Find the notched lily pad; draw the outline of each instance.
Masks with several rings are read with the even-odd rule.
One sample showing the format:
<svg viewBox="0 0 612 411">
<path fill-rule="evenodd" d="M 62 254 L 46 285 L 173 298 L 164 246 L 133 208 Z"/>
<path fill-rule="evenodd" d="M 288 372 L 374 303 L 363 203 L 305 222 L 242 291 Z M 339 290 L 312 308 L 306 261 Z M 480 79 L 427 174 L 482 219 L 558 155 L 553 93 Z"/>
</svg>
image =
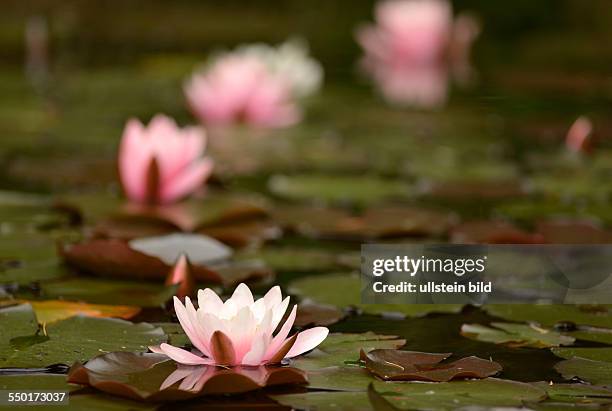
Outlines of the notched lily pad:
<svg viewBox="0 0 612 411">
<path fill-rule="evenodd" d="M 93 358 L 84 365 L 78 362 L 73 365 L 68 374 L 68 382 L 76 384 L 86 385 L 111 394 L 141 401 L 169 401 L 184 400 L 204 395 L 213 395 L 241 393 L 277 385 L 302 385 L 307 383 L 307 378 L 303 371 L 290 367 L 237 367 L 229 368 L 210 366 L 190 366 L 178 365 L 165 356 L 157 354 L 140 354 L 125 352 L 114 352 Z"/>
<path fill-rule="evenodd" d="M 380 378 L 387 381 L 422 381 L 445 382 L 455 379 L 464 378 L 486 378 L 499 373 L 502 369 L 501 365 L 491 360 L 486 360 L 473 356 L 463 358 L 455 361 L 440 363 L 452 355 L 448 353 L 438 354 L 387 349 L 378 349 L 367 352 L 361 350 L 360 357 L 369 371 Z"/>
<path fill-rule="evenodd" d="M 570 345 L 574 343 L 575 338 L 567 336 L 553 330 L 542 328 L 534 325 L 494 322 L 490 327 L 478 324 L 464 324 L 461 328 L 461 335 L 480 341 L 489 342 L 499 344 L 507 344 L 511 346 L 518 347 L 526 346 L 539 348 L 556 347 L 563 345 Z"/>
</svg>

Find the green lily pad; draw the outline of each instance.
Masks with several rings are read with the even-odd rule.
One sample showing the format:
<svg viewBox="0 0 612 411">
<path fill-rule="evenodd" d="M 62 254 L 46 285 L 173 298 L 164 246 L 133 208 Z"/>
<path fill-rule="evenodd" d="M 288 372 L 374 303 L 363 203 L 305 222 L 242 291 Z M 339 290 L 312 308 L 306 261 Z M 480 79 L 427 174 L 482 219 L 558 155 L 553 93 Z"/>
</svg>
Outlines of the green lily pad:
<svg viewBox="0 0 612 411">
<path fill-rule="evenodd" d="M 371 332 L 361 334 L 339 333 L 330 334 L 314 351 L 305 356 L 299 357 L 292 361 L 292 365 L 298 368 L 306 370 L 319 370 L 326 367 L 342 366 L 347 362 L 353 362 L 357 361 L 361 350 L 368 351 L 380 348 L 398 348 L 404 345 L 405 341 L 394 336 L 384 335 L 378 335 Z"/>
<path fill-rule="evenodd" d="M 91 303 L 104 304 L 128 303 L 131 305 L 147 307 L 158 307 L 163 305 L 174 296 L 175 286 L 168 287 L 161 284 L 134 281 L 81 277 L 72 277 L 41 284 L 41 296 L 48 299 L 62 299 L 74 301 L 83 301 Z"/>
<path fill-rule="evenodd" d="M 444 383 L 417 383 L 411 382 L 405 383 L 375 382 L 374 387 L 379 394 L 393 405 L 401 409 L 452 410 L 470 406 L 493 407 L 505 407 L 520 406 L 525 402 L 538 402 L 546 398 L 545 391 L 537 387 L 524 383 L 493 378 L 488 378 L 483 380 L 467 381 L 459 381 Z M 371 410 L 373 406 L 369 403 L 366 390 L 359 392 L 311 392 L 300 394 L 276 395 L 272 396 L 277 402 L 300 409 L 315 409 L 323 411 L 340 409 L 349 411 L 358 410 Z"/>
<path fill-rule="evenodd" d="M 570 322 L 581 325 L 612 328 L 612 311 L 609 305 L 604 305 L 598 306 L 599 309 L 594 311 L 590 308 L 573 305 L 557 305 L 555 304 L 549 305 L 515 304 L 509 305 L 498 304 L 494 305 L 486 305 L 482 308 L 491 315 L 512 321 L 533 321 L 537 322 L 543 326 L 551 327 L 560 322 Z"/>
<path fill-rule="evenodd" d="M 407 184 L 401 181 L 381 179 L 371 176 L 338 176 L 316 175 L 297 175 L 293 176 L 275 175 L 268 181 L 268 188 L 273 194 L 287 199 L 301 201 L 315 201 L 333 204 L 342 203 L 367 204 L 378 202 L 385 199 L 404 198 L 410 197 L 411 189 Z"/>
<path fill-rule="evenodd" d="M 548 329 L 544 329 L 530 325 L 494 322 L 490 327 L 478 324 L 464 324 L 461 329 L 461 334 L 469 338 L 475 339 L 479 341 L 490 342 L 498 344 L 508 344 L 514 346 L 527 346 L 539 348 L 548 347 L 556 347 L 562 345 L 570 345 L 574 343 L 575 338 L 563 335 L 558 332 Z"/>
<path fill-rule="evenodd" d="M 574 384 L 562 384 L 543 382 L 538 382 L 531 384 L 546 391 L 549 399 L 554 401 L 575 403 L 577 402 L 606 404 L 608 403 L 612 403 L 612 390 L 608 388 L 578 383 Z"/>
<path fill-rule="evenodd" d="M 50 324 L 39 331 L 31 306 L 25 304 L 0 310 L 0 321 L 7 326 L 0 342 L 0 367 L 40 367 L 58 363 L 69 364 L 75 361 L 84 361 L 102 353 L 119 350 L 132 351 L 147 351 L 149 345 L 155 345 L 167 340 L 163 330 L 146 323 L 135 324 L 124 320 L 76 316 Z"/>
<path fill-rule="evenodd" d="M 554 354 L 562 358 L 569 359 L 576 357 L 597 361 L 602 361 L 612 363 L 612 348 L 608 347 L 587 348 L 573 347 L 566 348 L 553 348 L 552 351 Z"/>
<path fill-rule="evenodd" d="M 570 359 L 562 361 L 556 364 L 554 368 L 558 372 L 566 379 L 579 378 L 593 384 L 607 386 L 612 386 L 612 362 L 596 361 L 583 358 L 575 357 Z"/>
<path fill-rule="evenodd" d="M 352 306 L 356 307 L 366 314 L 414 317 L 424 316 L 431 313 L 459 313 L 464 306 L 460 304 L 360 304 L 361 286 L 358 275 L 340 274 L 329 274 L 305 277 L 291 282 L 288 289 L 290 293 L 324 304 L 334 305 L 340 308 Z"/>
</svg>

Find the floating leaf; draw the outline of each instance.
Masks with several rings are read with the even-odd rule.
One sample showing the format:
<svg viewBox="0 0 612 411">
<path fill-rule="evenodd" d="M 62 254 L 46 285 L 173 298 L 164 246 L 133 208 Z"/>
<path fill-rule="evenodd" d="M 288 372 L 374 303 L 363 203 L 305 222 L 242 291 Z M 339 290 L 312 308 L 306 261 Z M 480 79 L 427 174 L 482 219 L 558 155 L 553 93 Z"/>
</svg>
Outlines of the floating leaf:
<svg viewBox="0 0 612 411">
<path fill-rule="evenodd" d="M 145 323 L 135 324 L 127 321 L 116 319 L 75 316 L 49 324 L 42 332 L 38 328 L 32 307 L 26 303 L 15 307 L 11 307 L 0 310 L 0 320 L 5 327 L 0 342 L 0 367 L 40 367 L 57 363 L 67 364 L 76 361 L 83 361 L 101 353 L 117 350 L 138 351 L 146 351 L 149 345 L 155 345 L 165 341 L 166 337 L 161 329 Z M 18 347 L 10 342 L 20 341 Z M 33 338 L 37 336 L 44 336 L 47 338 Z"/>
<path fill-rule="evenodd" d="M 232 254 L 232 250 L 226 246 L 211 238 L 203 235 L 191 234 L 182 234 L 178 233 L 163 236 L 139 238 L 132 240 L 128 243 L 130 248 L 134 250 L 159 259 L 168 265 L 173 265 L 183 253 L 193 264 L 204 265 L 216 263 L 227 260 Z"/>
<path fill-rule="evenodd" d="M 569 359 L 576 357 L 597 361 L 602 361 L 612 363 L 612 347 L 592 347 L 587 348 L 577 347 L 570 347 L 566 348 L 553 348 L 552 351 L 554 354 L 562 358 Z"/>
<path fill-rule="evenodd" d="M 605 404 L 612 403 L 612 389 L 584 384 L 577 383 L 573 384 L 565 384 L 542 382 L 536 382 L 531 384 L 544 390 L 550 399 L 554 401 L 577 403 L 598 404 Z"/>
<path fill-rule="evenodd" d="M 43 391 L 50 390 L 67 391 L 69 396 L 69 406 L 71 410 L 99 410 L 116 411 L 132 410 L 136 411 L 153 410 L 158 406 L 154 404 L 147 404 L 103 394 L 98 392 L 82 391 L 79 385 L 71 384 L 67 383 L 65 375 L 49 374 L 20 374 L 16 375 L 0 375 L 0 390 L 23 391 L 21 390 L 36 391 Z M 53 408 L 64 408 L 62 406 Z"/>
<path fill-rule="evenodd" d="M 486 360 L 473 356 L 450 362 L 440 363 L 452 354 L 437 354 L 387 349 L 377 349 L 368 352 L 362 351 L 361 357 L 369 371 L 386 381 L 427 381 L 444 382 L 459 378 L 486 378 L 499 373 L 502 369 L 501 365 L 491 360 Z"/>
<path fill-rule="evenodd" d="M 126 279 L 165 279 L 174 262 L 168 263 L 155 256 L 144 253 L 131 248 L 129 244 L 123 241 L 114 239 L 108 240 L 97 239 L 83 243 L 67 245 L 61 249 L 62 256 L 69 265 L 86 272 L 106 277 L 116 277 Z M 197 280 L 221 283 L 222 279 L 218 273 L 204 266 L 193 263 L 193 275 Z M 177 253 L 178 249 L 167 250 L 172 256 Z M 160 247 L 164 247 L 156 243 Z"/>
<path fill-rule="evenodd" d="M 609 305 L 600 305 L 594 310 L 585 306 L 571 305 L 547 304 L 536 305 L 534 304 L 495 304 L 493 305 L 486 305 L 482 308 L 491 315 L 512 321 L 536 322 L 543 326 L 549 327 L 553 327 L 559 323 L 570 323 L 574 325 L 588 325 L 596 327 L 603 327 L 612 328 L 612 313 Z"/>
<path fill-rule="evenodd" d="M 204 234 L 232 247 L 237 248 L 241 248 L 249 246 L 256 247 L 266 242 L 278 239 L 282 234 L 281 227 L 270 221 L 255 220 L 257 221 L 250 221 L 204 227 L 198 230 L 199 233 Z"/>
<path fill-rule="evenodd" d="M 281 197 L 293 200 L 306 200 L 330 203 L 349 203 L 366 204 L 392 198 L 405 198 L 410 195 L 410 187 L 402 181 L 381 179 L 371 176 L 355 176 L 301 175 L 289 176 L 277 175 L 270 178 L 268 188 L 272 193 Z"/>
<path fill-rule="evenodd" d="M 394 406 L 403 409 L 423 409 L 437 411 L 453 410 L 470 407 L 520 407 L 526 402 L 538 402 L 546 398 L 546 393 L 540 388 L 524 383 L 493 378 L 489 378 L 481 380 L 472 380 L 437 383 L 407 382 L 385 382 L 375 381 L 373 385 L 377 392 Z M 299 409 L 316 409 L 320 411 L 329 411 L 341 409 L 348 411 L 372 411 L 372 406 L 368 400 L 366 384 L 362 391 L 356 392 L 322 391 L 297 394 L 273 395 L 274 399 L 280 403 Z"/>
<path fill-rule="evenodd" d="M 85 315 L 91 317 L 101 317 L 99 318 L 112 317 L 126 319 L 132 318 L 140 312 L 142 308 L 134 306 L 112 305 L 92 304 L 59 300 L 32 301 L 16 300 L 15 303 L 26 303 L 31 305 L 35 312 L 37 320 L 41 323 L 50 323 L 77 315 Z"/>
<path fill-rule="evenodd" d="M 327 326 L 335 323 L 343 319 L 346 315 L 343 311 L 332 305 L 320 304 L 307 300 L 301 302 L 298 306 L 297 315 L 294 324 L 295 326 L 302 327 L 313 325 Z"/>
<path fill-rule="evenodd" d="M 493 322 L 490 327 L 478 324 L 464 324 L 461 328 L 461 334 L 467 337 L 481 341 L 490 342 L 498 344 L 507 344 L 518 347 L 523 346 L 529 346 L 538 348 L 555 347 L 562 345 L 570 345 L 574 343 L 575 339 L 552 330 L 541 328 L 533 325 Z"/>
<path fill-rule="evenodd" d="M 507 222 L 501 221 L 471 221 L 462 223 L 454 228 L 451 233 L 451 242 L 461 244 L 538 244 L 543 242 L 542 236 L 524 231 Z"/>
<path fill-rule="evenodd" d="M 323 368 L 344 365 L 346 361 L 355 361 L 359 358 L 359 354 L 362 349 L 369 351 L 379 348 L 399 348 L 405 344 L 405 340 L 389 335 L 378 335 L 371 332 L 361 334 L 339 333 L 329 334 L 327 338 L 313 351 L 309 355 L 297 358 L 292 360 L 292 364 L 298 368 L 306 370 L 319 370 Z"/>
<path fill-rule="evenodd" d="M 64 279 L 42 283 L 40 291 L 41 297 L 52 299 L 58 299 L 74 301 L 83 301 L 94 304 L 113 304 L 119 301 L 125 301 L 135 306 L 148 307 L 161 307 L 175 294 L 176 286 L 167 287 L 160 284 L 138 281 L 82 277 L 71 277 Z"/>
<path fill-rule="evenodd" d="M 114 352 L 93 358 L 85 366 L 77 362 L 71 368 L 68 374 L 68 382 L 84 385 L 88 385 L 105 392 L 132 399 L 151 401 L 163 401 L 182 400 L 204 395 L 241 393 L 276 385 L 306 384 L 307 380 L 304 372 L 291 367 L 238 367 L 228 368 L 212 366 L 190 366 L 178 365 L 163 355 L 155 354 L 140 354 L 124 352 Z"/>
<path fill-rule="evenodd" d="M 526 195 L 526 190 L 520 182 L 511 180 L 507 181 L 489 181 L 483 180 L 481 181 L 441 181 L 424 184 L 421 188 L 422 194 L 432 198 L 456 201 L 458 200 L 469 201 L 475 198 L 482 200 L 496 200 L 520 197 Z"/>
<path fill-rule="evenodd" d="M 612 232 L 606 230 L 592 221 L 576 220 L 549 220 L 537 223 L 536 230 L 542 235 L 544 242 L 554 244 L 607 244 L 612 242 Z"/>
<path fill-rule="evenodd" d="M 558 372 L 566 379 L 579 378 L 581 379 L 597 385 L 612 386 L 612 362 L 597 361 L 576 357 L 562 361 L 556 364 L 554 368 Z"/>
</svg>

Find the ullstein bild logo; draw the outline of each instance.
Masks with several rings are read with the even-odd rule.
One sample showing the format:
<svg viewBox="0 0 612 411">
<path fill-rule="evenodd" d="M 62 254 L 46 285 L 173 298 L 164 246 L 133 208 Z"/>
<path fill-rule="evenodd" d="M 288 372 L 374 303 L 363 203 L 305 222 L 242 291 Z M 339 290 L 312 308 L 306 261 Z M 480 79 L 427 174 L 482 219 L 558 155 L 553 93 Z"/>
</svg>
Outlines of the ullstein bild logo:
<svg viewBox="0 0 612 411">
<path fill-rule="evenodd" d="M 606 245 L 411 245 L 368 244 L 362 246 L 362 304 L 456 303 L 466 304 L 501 303 L 609 303 L 612 299 L 612 246 Z"/>
</svg>

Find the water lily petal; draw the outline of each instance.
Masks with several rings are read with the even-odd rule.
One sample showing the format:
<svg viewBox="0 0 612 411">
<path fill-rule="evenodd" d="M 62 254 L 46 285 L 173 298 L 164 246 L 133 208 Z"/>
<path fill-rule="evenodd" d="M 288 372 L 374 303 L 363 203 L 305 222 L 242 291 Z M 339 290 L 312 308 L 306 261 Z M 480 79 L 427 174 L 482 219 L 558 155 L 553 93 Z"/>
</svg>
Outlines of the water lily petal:
<svg viewBox="0 0 612 411">
<path fill-rule="evenodd" d="M 250 351 L 246 353 L 242 359 L 241 364 L 249 366 L 258 366 L 263 362 L 265 353 L 266 353 L 268 347 L 269 339 L 262 335 L 258 335 L 253 341 Z"/>
<path fill-rule="evenodd" d="M 180 348 L 164 343 L 159 346 L 161 352 L 169 357 L 175 361 L 182 364 L 191 365 L 203 365 L 207 364 L 209 365 L 215 362 L 211 359 L 203 357 L 199 357 L 192 353 Z"/>
<path fill-rule="evenodd" d="M 254 303 L 254 299 L 252 294 L 248 286 L 244 283 L 240 283 L 236 288 L 230 299 L 232 301 L 236 304 L 236 309 L 240 309 L 243 307 L 252 305 Z"/>
<path fill-rule="evenodd" d="M 300 332 L 298 335 L 294 345 L 284 358 L 291 358 L 313 349 L 321 343 L 326 338 L 330 331 L 325 327 L 317 327 Z"/>
<path fill-rule="evenodd" d="M 215 364 L 222 365 L 234 365 L 236 362 L 236 358 L 234 348 L 230 339 L 227 335 L 220 331 L 215 331 L 212 336 L 210 342 L 210 347 L 211 351 Z"/>
<path fill-rule="evenodd" d="M 173 179 L 166 184 L 162 185 L 162 189 L 160 194 L 162 202 L 167 203 L 177 200 L 194 191 L 201 186 L 212 173 L 213 165 L 213 161 L 208 158 L 203 158 L 198 160 L 185 169 Z"/>
<path fill-rule="evenodd" d="M 205 313 L 216 313 L 223 308 L 223 302 L 219 296 L 215 292 L 209 288 L 203 290 L 199 290 L 197 295 L 198 299 L 199 311 L 203 311 Z"/>
<path fill-rule="evenodd" d="M 294 305 L 292 310 L 287 319 L 277 334 L 272 340 L 270 344 L 266 353 L 266 359 L 270 358 L 276 354 L 285 341 L 292 327 L 296 317 L 297 311 L 297 305 Z"/>
<path fill-rule="evenodd" d="M 272 357 L 268 359 L 268 362 L 274 364 L 279 363 L 286 357 L 288 353 L 294 345 L 297 339 L 298 334 L 296 333 L 291 337 L 286 339 L 281 346 L 277 351 Z"/>
</svg>

